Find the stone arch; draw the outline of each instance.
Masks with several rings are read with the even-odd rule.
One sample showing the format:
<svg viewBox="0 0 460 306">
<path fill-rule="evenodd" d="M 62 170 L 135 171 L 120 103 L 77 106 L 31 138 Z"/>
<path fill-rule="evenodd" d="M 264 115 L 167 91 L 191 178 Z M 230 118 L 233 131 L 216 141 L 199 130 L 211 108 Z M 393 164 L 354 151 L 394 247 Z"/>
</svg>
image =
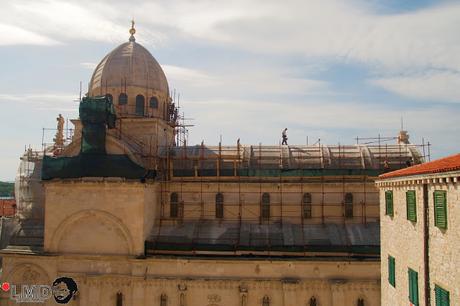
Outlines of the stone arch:
<svg viewBox="0 0 460 306">
<path fill-rule="evenodd" d="M 37 284 L 50 285 L 52 281 L 48 273 L 40 266 L 36 264 L 29 262 L 23 262 L 15 264 L 13 267 L 7 274 L 3 279 L 8 281 L 13 284 Z"/>
<path fill-rule="evenodd" d="M 134 245 L 132 236 L 128 229 L 121 219 L 107 212 L 99 210 L 90 209 L 78 212 L 64 219 L 55 230 L 52 236 L 51 243 L 51 251 L 66 253 L 98 254 L 119 255 L 134 254 Z"/>
</svg>

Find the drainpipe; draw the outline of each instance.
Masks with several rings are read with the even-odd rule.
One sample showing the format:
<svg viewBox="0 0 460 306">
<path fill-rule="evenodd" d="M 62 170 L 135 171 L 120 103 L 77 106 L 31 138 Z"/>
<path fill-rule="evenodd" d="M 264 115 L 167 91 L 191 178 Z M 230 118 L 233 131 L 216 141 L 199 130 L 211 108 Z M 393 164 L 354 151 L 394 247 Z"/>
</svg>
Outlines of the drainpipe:
<svg viewBox="0 0 460 306">
<path fill-rule="evenodd" d="M 425 306 L 431 306 L 430 297 L 430 283 L 429 260 L 429 216 L 428 193 L 428 186 L 425 182 L 423 185 L 423 228 L 424 240 L 423 244 L 424 266 L 424 276 Z"/>
</svg>

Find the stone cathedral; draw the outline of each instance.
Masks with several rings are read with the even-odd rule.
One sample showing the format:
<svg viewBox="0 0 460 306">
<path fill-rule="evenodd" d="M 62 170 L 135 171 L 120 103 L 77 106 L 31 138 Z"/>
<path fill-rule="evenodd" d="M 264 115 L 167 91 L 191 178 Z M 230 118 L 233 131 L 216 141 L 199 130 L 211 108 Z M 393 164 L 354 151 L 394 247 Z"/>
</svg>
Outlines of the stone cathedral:
<svg viewBox="0 0 460 306">
<path fill-rule="evenodd" d="M 134 25 L 128 40 L 106 55 L 97 66 L 90 80 L 88 92 L 79 104 L 79 118 L 71 120 L 75 129 L 71 140 L 63 139 L 62 118 L 58 118 L 58 130 L 54 144 L 41 151 L 28 150 L 22 157 L 15 185 L 18 208 L 17 216 L 11 220 L 2 220 L 1 235 L 2 281 L 11 284 L 51 284 L 60 277 L 72 278 L 79 288 L 66 305 L 135 306 L 338 306 L 380 306 L 380 257 L 379 196 L 374 180 L 383 172 L 405 167 L 407 162 L 421 163 L 423 158 L 415 146 L 409 143 L 407 133 L 402 131 L 394 144 L 378 146 L 360 144 L 328 146 L 323 144 L 266 146 L 241 144 L 239 140 L 232 146 L 191 145 L 177 137 L 179 123 L 177 109 L 171 96 L 166 77 L 161 67 L 148 50 L 136 42 Z M 2 305 L 17 305 L 7 290 L 0 294 Z M 51 297 L 43 305 L 57 305 Z"/>
</svg>

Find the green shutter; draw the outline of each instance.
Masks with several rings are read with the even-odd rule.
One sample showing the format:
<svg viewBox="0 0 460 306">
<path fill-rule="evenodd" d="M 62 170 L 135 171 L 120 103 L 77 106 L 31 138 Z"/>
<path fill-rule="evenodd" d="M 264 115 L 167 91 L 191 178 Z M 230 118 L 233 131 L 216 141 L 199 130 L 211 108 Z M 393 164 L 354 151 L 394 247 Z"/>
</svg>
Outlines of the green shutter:
<svg viewBox="0 0 460 306">
<path fill-rule="evenodd" d="M 408 270 L 409 286 L 409 300 L 412 304 L 417 306 L 419 305 L 418 294 L 418 273 L 413 270 L 409 268 Z"/>
<path fill-rule="evenodd" d="M 395 258 L 391 256 L 388 256 L 388 279 L 390 284 L 394 287 L 395 287 Z"/>
<path fill-rule="evenodd" d="M 407 219 L 414 222 L 418 221 L 417 220 L 416 209 L 416 194 L 414 190 L 411 190 L 406 192 L 406 199 Z"/>
<path fill-rule="evenodd" d="M 386 210 L 386 215 L 393 216 L 393 192 L 390 190 L 385 192 L 385 196 Z"/>
<path fill-rule="evenodd" d="M 436 306 L 450 306 L 450 300 L 449 291 L 446 290 L 436 285 L 435 286 L 435 292 Z"/>
<path fill-rule="evenodd" d="M 434 194 L 434 212 L 435 226 L 440 227 L 438 228 L 446 229 L 447 227 L 447 196 L 446 191 L 435 191 Z"/>
</svg>

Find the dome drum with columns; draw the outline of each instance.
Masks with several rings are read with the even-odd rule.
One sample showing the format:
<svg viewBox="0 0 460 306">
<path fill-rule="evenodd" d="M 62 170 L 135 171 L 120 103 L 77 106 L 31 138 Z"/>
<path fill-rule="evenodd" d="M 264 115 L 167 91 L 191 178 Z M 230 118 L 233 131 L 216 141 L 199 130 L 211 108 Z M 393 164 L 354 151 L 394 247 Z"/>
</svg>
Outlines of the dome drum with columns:
<svg viewBox="0 0 460 306">
<path fill-rule="evenodd" d="M 92 76 L 88 90 L 88 95 L 91 97 L 97 96 L 106 95 L 113 101 L 118 117 L 152 117 L 170 121 L 172 111 L 168 83 L 166 77 L 161 67 L 149 51 L 135 41 L 134 35 L 135 31 L 133 21 L 132 26 L 130 30 L 131 36 L 128 42 L 124 43 L 105 56 L 97 66 Z"/>
</svg>

